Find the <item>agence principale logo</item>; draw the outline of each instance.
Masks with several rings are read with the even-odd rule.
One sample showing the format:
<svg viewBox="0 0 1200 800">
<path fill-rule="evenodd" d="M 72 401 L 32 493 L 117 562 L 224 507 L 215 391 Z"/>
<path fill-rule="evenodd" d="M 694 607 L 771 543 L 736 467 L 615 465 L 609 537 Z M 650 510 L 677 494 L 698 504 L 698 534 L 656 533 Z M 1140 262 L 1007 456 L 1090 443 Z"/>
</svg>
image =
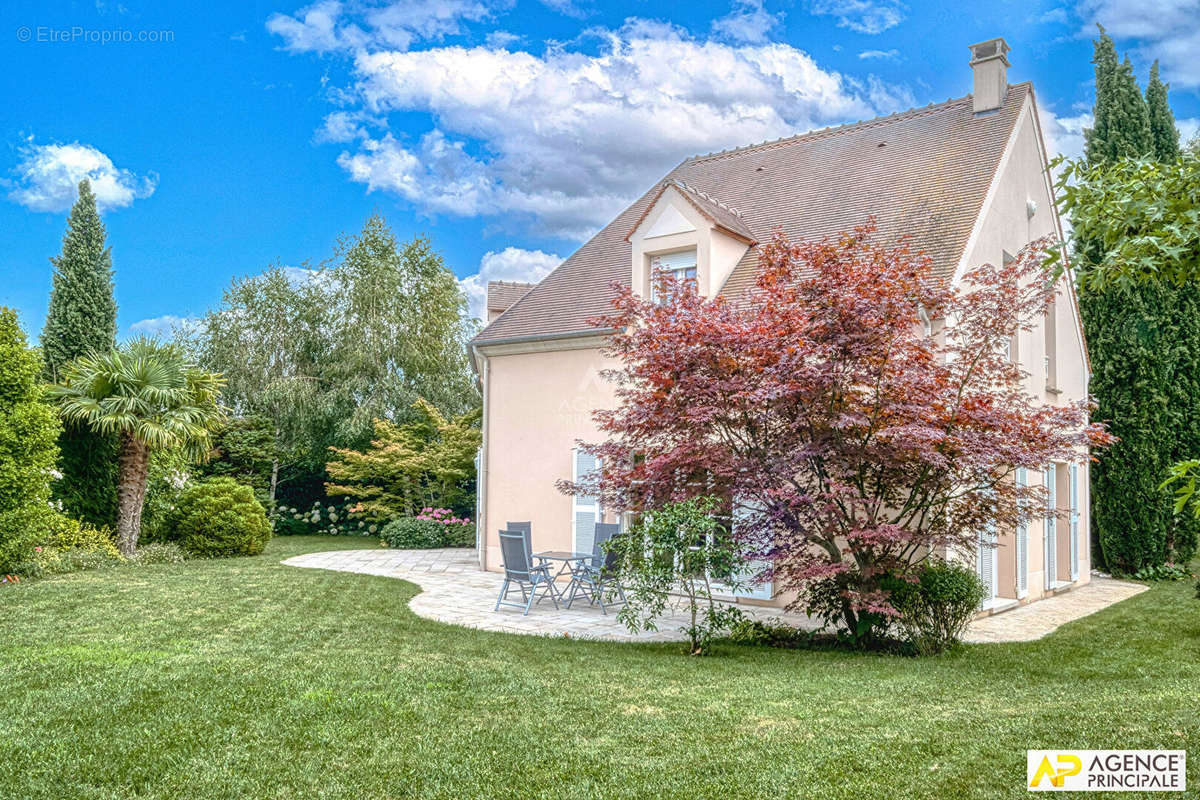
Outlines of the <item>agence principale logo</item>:
<svg viewBox="0 0 1200 800">
<path fill-rule="evenodd" d="M 1027 791 L 1184 791 L 1186 779 L 1186 751 L 1178 750 L 1027 750 Z"/>
</svg>

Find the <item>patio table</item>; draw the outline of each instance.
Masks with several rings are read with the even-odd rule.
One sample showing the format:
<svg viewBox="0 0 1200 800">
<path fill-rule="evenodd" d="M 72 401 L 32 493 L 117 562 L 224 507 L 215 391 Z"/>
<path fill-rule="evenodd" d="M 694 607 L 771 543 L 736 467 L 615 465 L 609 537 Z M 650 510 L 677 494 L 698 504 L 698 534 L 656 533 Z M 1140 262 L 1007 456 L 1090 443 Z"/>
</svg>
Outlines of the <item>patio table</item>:
<svg viewBox="0 0 1200 800">
<path fill-rule="evenodd" d="M 535 559 L 540 559 L 544 562 L 561 562 L 561 566 L 552 578 L 551 584 L 560 598 L 565 590 L 558 586 L 558 578 L 565 576 L 572 577 L 576 564 L 592 559 L 592 554 L 567 551 L 550 550 L 533 554 Z"/>
</svg>

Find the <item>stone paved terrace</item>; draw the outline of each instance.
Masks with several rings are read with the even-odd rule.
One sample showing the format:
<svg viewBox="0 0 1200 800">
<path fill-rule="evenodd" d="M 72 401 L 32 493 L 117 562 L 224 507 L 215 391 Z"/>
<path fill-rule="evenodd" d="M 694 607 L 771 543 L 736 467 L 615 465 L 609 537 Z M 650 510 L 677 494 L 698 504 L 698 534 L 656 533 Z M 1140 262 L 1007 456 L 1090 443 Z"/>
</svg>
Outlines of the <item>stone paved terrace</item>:
<svg viewBox="0 0 1200 800">
<path fill-rule="evenodd" d="M 659 622 L 660 631 L 632 634 L 616 620 L 615 610 L 603 616 L 599 608 L 578 600 L 572 609 L 555 609 L 548 599 L 534 606 L 526 617 L 519 608 L 508 606 L 492 611 L 504 578 L 498 573 L 479 571 L 473 549 L 404 550 L 384 549 L 335 551 L 301 555 L 281 562 L 285 565 L 365 574 L 409 580 L 423 589 L 409 603 L 414 613 L 427 619 L 481 629 L 521 634 L 621 641 L 679 641 L 684 618 L 679 612 Z M 1146 586 L 1095 576 L 1088 585 L 1040 601 L 976 620 L 969 628 L 965 640 L 972 642 L 1006 642 L 1035 640 L 1049 634 L 1063 624 L 1088 615 L 1145 590 Z M 756 618 L 780 620 L 810 630 L 818 623 L 805 615 L 787 614 L 778 609 L 742 605 L 743 609 Z M 519 598 L 518 590 L 511 597 Z"/>
</svg>

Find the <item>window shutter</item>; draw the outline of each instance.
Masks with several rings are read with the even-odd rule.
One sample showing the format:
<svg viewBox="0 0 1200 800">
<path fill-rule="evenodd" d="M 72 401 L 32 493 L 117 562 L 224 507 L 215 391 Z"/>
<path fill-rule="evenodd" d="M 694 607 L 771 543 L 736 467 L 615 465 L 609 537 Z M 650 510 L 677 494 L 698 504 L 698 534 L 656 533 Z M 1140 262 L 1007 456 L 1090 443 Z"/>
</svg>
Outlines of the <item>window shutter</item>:
<svg viewBox="0 0 1200 800">
<path fill-rule="evenodd" d="M 1079 465 L 1071 464 L 1069 468 L 1069 499 L 1070 503 L 1069 510 L 1069 558 L 1070 576 L 1072 581 L 1077 580 L 1079 573 L 1079 500 L 1078 487 Z"/>
<path fill-rule="evenodd" d="M 994 520 L 988 522 L 980 533 L 977 543 L 977 570 L 980 578 L 987 589 L 987 593 L 983 601 L 985 603 L 994 598 L 997 592 L 996 549 L 996 528 Z"/>
<path fill-rule="evenodd" d="M 1018 598 L 1024 597 L 1028 589 L 1028 520 L 1019 517 L 1016 529 L 1016 574 Z M 1018 468 L 1016 472 L 1016 482 L 1019 487 L 1027 487 L 1027 474 L 1025 468 Z M 1024 513 L 1024 505 L 1018 511 Z"/>
<path fill-rule="evenodd" d="M 591 553 L 594 545 L 596 523 L 600 520 L 601 510 L 598 497 L 574 494 L 572 514 L 573 551 L 581 553 Z M 599 460 L 590 454 L 580 449 L 574 449 L 573 454 L 573 480 L 577 482 L 589 477 L 599 469 Z"/>
<path fill-rule="evenodd" d="M 1049 464 L 1045 471 L 1045 481 L 1047 492 L 1047 511 L 1045 519 L 1044 542 L 1045 559 L 1044 564 L 1044 583 L 1046 589 L 1050 589 L 1057 580 L 1057 544 L 1056 527 L 1057 519 L 1054 513 L 1057 507 L 1056 488 L 1056 468 L 1055 464 Z"/>
</svg>

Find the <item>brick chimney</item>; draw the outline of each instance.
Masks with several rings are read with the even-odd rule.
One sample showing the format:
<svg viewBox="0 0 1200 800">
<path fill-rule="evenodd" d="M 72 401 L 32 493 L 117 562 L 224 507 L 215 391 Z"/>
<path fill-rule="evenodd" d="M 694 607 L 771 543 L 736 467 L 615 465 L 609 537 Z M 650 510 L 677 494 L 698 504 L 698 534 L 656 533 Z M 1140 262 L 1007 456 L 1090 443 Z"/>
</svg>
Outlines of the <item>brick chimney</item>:
<svg viewBox="0 0 1200 800">
<path fill-rule="evenodd" d="M 1006 56 L 1010 49 L 1003 38 L 996 38 L 969 46 L 973 57 L 970 62 L 973 73 L 973 112 L 977 114 L 996 110 L 1002 106 L 1007 93 L 1007 69 L 1010 64 Z"/>
</svg>

